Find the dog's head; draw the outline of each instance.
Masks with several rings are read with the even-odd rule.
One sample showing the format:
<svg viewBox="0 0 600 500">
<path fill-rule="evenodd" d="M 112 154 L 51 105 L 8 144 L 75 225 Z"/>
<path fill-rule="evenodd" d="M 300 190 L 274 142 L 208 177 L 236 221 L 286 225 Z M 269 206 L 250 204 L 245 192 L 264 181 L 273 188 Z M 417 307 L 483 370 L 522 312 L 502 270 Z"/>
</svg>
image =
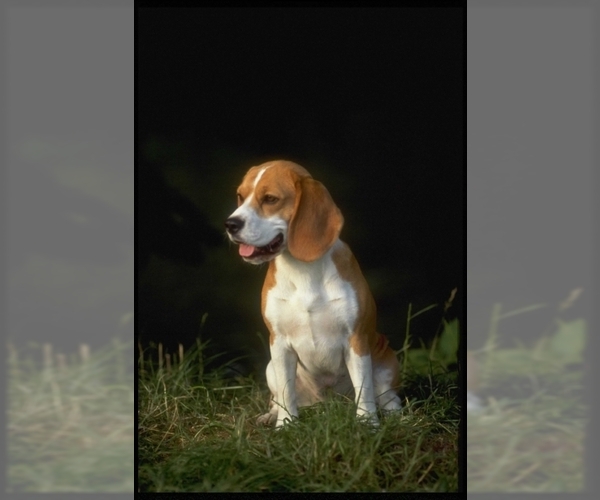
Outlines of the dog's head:
<svg viewBox="0 0 600 500">
<path fill-rule="evenodd" d="M 307 262 L 313 261 L 321 257 L 336 241 L 343 225 L 343 217 L 325 187 L 317 181 L 301 166 L 289 161 L 278 160 L 250 168 L 237 190 L 238 207 L 225 222 L 227 233 L 230 240 L 239 245 L 239 253 L 245 261 L 256 264 L 271 260 L 286 250 L 296 259 Z"/>
</svg>

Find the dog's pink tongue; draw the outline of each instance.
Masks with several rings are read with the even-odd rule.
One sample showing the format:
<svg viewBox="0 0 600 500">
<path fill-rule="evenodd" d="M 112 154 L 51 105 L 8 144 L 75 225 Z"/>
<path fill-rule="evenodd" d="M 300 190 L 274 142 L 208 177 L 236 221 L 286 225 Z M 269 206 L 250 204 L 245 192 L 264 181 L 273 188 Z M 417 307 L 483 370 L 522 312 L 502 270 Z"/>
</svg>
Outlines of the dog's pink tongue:
<svg viewBox="0 0 600 500">
<path fill-rule="evenodd" d="M 251 245 L 244 244 L 240 244 L 239 247 L 239 254 L 244 257 L 247 257 L 251 255 L 254 251 L 255 247 Z"/>
</svg>

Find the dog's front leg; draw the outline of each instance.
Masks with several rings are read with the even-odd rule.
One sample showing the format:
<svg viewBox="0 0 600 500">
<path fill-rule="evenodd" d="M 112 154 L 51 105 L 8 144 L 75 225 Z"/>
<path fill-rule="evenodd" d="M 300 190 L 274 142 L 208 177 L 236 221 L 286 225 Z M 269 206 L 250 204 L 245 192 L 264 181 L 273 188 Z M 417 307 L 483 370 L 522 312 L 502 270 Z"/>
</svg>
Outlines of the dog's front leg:
<svg viewBox="0 0 600 500">
<path fill-rule="evenodd" d="M 286 419 L 290 421 L 298 415 L 296 392 L 296 374 L 298 357 L 295 351 L 286 345 L 282 345 L 276 341 L 271 347 L 271 352 L 272 362 L 276 380 L 276 393 L 274 399 L 274 404 L 278 406 L 276 427 L 280 427 L 284 425 Z"/>
<path fill-rule="evenodd" d="M 357 417 L 367 417 L 372 424 L 378 425 L 378 421 L 376 413 L 375 393 L 373 379 L 373 372 L 371 355 L 357 355 L 351 347 L 346 354 L 346 363 L 355 392 L 355 401 L 357 405 Z"/>
</svg>

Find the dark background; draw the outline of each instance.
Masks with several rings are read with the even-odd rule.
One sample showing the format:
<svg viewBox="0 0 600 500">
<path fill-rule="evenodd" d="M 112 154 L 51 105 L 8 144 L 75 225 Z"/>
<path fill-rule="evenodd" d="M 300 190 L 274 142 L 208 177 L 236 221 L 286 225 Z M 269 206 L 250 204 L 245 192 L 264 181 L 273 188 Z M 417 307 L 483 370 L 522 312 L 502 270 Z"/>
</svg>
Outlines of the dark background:
<svg viewBox="0 0 600 500">
<path fill-rule="evenodd" d="M 379 330 L 388 335 L 394 348 L 400 348 L 405 334 L 407 307 L 412 302 L 413 312 L 434 303 L 443 303 L 455 286 L 459 290 L 450 317 L 461 312 L 464 293 L 463 269 L 464 167 L 463 10 L 458 8 L 410 9 L 305 9 L 301 8 L 169 9 L 142 8 L 137 11 L 136 38 L 137 174 L 136 217 L 138 314 L 135 322 L 141 343 L 162 342 L 172 351 L 179 341 L 188 346 L 199 336 L 212 341 L 215 352 L 249 356 L 237 367 L 264 367 L 266 329 L 260 315 L 260 291 L 266 268 L 245 264 L 225 236 L 223 222 L 236 207 L 235 190 L 248 168 L 273 158 L 299 162 L 327 187 L 346 218 L 341 238 L 351 246 L 371 287 L 378 306 Z M 412 321 L 410 334 L 427 341 L 436 333 L 441 317 L 440 306 Z"/>
</svg>

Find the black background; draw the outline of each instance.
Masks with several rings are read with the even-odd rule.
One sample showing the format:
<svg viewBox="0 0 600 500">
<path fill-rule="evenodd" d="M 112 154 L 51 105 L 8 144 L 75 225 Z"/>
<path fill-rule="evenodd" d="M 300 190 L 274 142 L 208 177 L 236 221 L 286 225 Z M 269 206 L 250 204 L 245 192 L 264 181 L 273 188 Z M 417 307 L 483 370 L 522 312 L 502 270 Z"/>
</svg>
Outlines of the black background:
<svg viewBox="0 0 600 500">
<path fill-rule="evenodd" d="M 260 315 L 259 296 L 265 269 L 245 264 L 224 236 L 223 220 L 235 209 L 235 189 L 248 167 L 272 159 L 282 158 L 298 162 L 327 187 L 346 218 L 341 237 L 351 246 L 373 291 L 379 309 L 379 327 L 398 349 L 404 336 L 408 303 L 416 310 L 446 299 L 453 287 L 458 287 L 457 303 L 450 314 L 459 314 L 464 294 L 463 270 L 464 166 L 463 9 L 453 8 L 414 9 L 358 8 L 222 8 L 218 9 L 140 8 L 136 20 L 136 86 L 137 178 L 136 210 L 139 313 L 136 322 L 142 342 L 162 342 L 173 348 L 179 342 L 189 345 L 199 334 L 214 341 L 215 348 L 258 358 L 266 354 L 255 333 L 266 334 Z M 439 307 L 411 322 L 411 333 L 428 341 L 436 332 L 442 311 Z M 207 312 L 207 319 L 200 333 L 200 318 Z"/>
</svg>

